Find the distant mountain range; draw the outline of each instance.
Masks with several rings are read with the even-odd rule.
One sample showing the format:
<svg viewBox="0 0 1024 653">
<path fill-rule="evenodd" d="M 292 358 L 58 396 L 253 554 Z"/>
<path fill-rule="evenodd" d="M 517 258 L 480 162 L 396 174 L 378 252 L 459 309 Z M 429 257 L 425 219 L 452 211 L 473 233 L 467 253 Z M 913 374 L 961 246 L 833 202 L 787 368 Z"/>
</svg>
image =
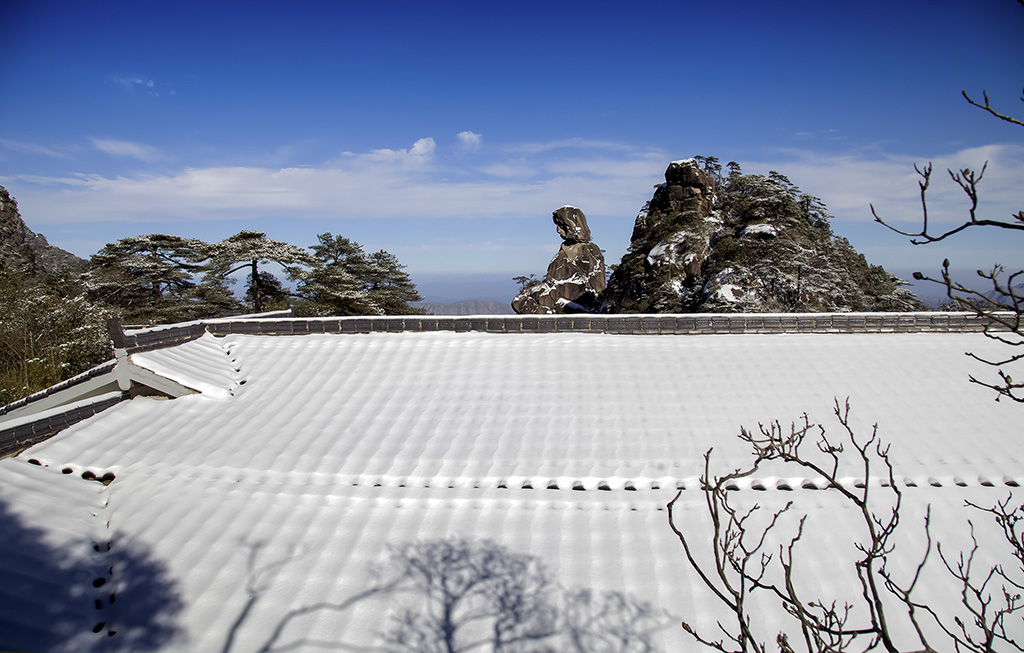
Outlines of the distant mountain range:
<svg viewBox="0 0 1024 653">
<path fill-rule="evenodd" d="M 993 289 L 986 293 L 985 292 L 985 297 L 991 301 L 1009 305 L 1013 305 L 1013 300 L 1010 296 Z M 1024 283 L 1012 287 L 1010 290 L 1016 297 L 1024 297 Z"/>
<path fill-rule="evenodd" d="M 513 314 L 510 303 L 494 301 L 472 300 L 451 303 L 429 302 L 418 302 L 412 305 L 425 310 L 429 314 L 450 316 L 473 315 L 490 315 Z"/>
</svg>

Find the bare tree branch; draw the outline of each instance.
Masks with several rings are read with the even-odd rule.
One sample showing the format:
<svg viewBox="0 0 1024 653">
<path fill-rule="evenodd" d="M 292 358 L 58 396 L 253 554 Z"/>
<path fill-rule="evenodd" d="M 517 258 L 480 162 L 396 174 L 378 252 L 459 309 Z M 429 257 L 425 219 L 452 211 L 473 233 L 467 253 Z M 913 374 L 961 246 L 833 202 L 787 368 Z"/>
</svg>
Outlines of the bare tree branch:
<svg viewBox="0 0 1024 653">
<path fill-rule="evenodd" d="M 1004 344 L 1019 347 L 1024 345 L 1024 331 L 1021 324 L 1021 309 L 1024 301 L 1024 271 L 1012 272 L 1004 282 L 999 278 L 1005 271 L 998 264 L 989 272 L 977 271 L 978 276 L 990 282 L 993 290 L 988 293 L 982 293 L 953 280 L 949 273 L 949 259 L 943 262 L 941 278 L 933 278 L 915 271 L 914 279 L 942 285 L 953 306 L 967 310 L 983 318 L 985 335 Z M 979 172 L 965 167 L 956 172 L 948 170 L 950 177 L 967 196 L 970 202 L 967 219 L 957 226 L 940 233 L 933 232 L 929 223 L 927 194 L 933 169 L 930 163 L 922 168 L 915 165 L 915 170 L 920 177 L 919 186 L 922 209 L 922 222 L 920 231 L 908 231 L 900 229 L 881 217 L 872 203 L 870 209 L 875 221 L 894 232 L 907 237 L 916 245 L 938 242 L 972 227 L 990 227 L 1016 232 L 1024 231 L 1024 211 L 1019 211 L 1006 219 L 984 219 L 978 217 L 979 192 L 978 187 L 988 166 L 987 161 Z M 1010 365 L 1024 358 L 1024 354 L 1012 354 L 1004 358 L 992 360 L 969 353 L 973 358 L 996 369 L 998 381 L 984 381 L 970 375 L 970 381 L 995 391 L 997 400 L 1005 397 L 1017 402 L 1024 402 L 1024 382 L 1014 381 L 1008 369 Z M 1024 126 L 1024 122 L 995 110 L 991 105 L 987 93 L 983 92 L 984 103 L 976 102 L 963 90 L 963 97 L 972 105 L 980 108 L 1000 119 L 1015 125 Z"/>
<path fill-rule="evenodd" d="M 915 595 L 926 573 L 933 545 L 930 506 L 924 520 L 925 547 L 909 578 L 901 583 L 887 568 L 896 549 L 894 537 L 901 523 L 902 494 L 895 477 L 888 446 L 880 441 L 876 424 L 868 437 L 857 436 L 851 424 L 849 402 L 836 402 L 833 411 L 843 433 L 842 440 L 832 439 L 821 425 L 812 424 L 806 415 L 785 432 L 776 421 L 753 432 L 742 429 L 739 437 L 752 446 L 753 465 L 719 477 L 712 477 L 708 452 L 701 481 L 705 506 L 712 521 L 713 566 L 698 560 L 691 536 L 678 525 L 676 508 L 681 492 L 669 503 L 669 524 L 684 547 L 688 562 L 716 598 L 735 616 L 731 626 L 718 622 L 721 639 L 701 632 L 684 622 L 683 627 L 698 643 L 724 653 L 766 652 L 764 627 L 773 629 L 780 652 L 795 652 L 795 635 L 809 653 L 883 650 L 892 653 L 906 650 L 908 636 L 914 639 L 911 651 L 933 653 L 939 650 L 991 653 L 997 645 L 1024 651 L 1012 633 L 1019 632 L 1024 606 L 1024 506 L 1010 507 L 1011 497 L 989 509 L 967 504 L 992 516 L 1010 547 L 1013 570 L 1000 563 L 981 570 L 976 556 L 979 546 L 971 524 L 972 549 L 953 558 L 946 556 L 940 542 L 936 547 L 945 570 L 962 588 L 954 621 Z M 791 501 L 756 528 L 749 519 L 761 509 L 758 504 L 744 511 L 731 504 L 728 489 L 739 479 L 755 474 L 762 463 L 774 459 L 821 477 L 854 512 L 861 536 L 853 545 L 860 554 L 849 563 L 859 582 L 845 599 L 826 601 L 819 597 L 805 598 L 796 570 L 803 557 L 797 550 L 811 525 L 806 514 L 796 518 Z M 756 594 L 779 600 L 784 613 L 791 619 L 789 629 L 769 619 L 755 624 L 750 599 Z M 797 518 L 795 533 L 779 544 L 776 555 L 766 553 L 783 519 Z M 943 635 L 948 639 L 933 644 L 931 639 Z"/>
<path fill-rule="evenodd" d="M 969 96 L 966 91 L 962 91 L 963 97 L 972 105 L 988 112 L 992 115 L 1000 119 L 1017 125 L 1024 126 L 1024 122 L 1010 116 L 1001 113 L 997 111 L 991 106 L 987 93 L 983 91 L 984 104 L 978 103 Z M 1024 93 L 1021 98 L 1024 103 Z"/>
</svg>

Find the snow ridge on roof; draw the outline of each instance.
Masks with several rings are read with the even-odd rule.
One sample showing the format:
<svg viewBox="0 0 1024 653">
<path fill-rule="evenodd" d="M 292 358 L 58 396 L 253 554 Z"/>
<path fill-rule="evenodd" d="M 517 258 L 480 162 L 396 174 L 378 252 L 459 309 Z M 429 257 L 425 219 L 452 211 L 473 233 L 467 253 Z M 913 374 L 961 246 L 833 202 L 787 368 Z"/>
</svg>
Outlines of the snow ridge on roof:
<svg viewBox="0 0 1024 653">
<path fill-rule="evenodd" d="M 222 398 L 232 396 L 245 379 L 229 347 L 208 333 L 198 339 L 187 342 L 179 346 L 131 354 L 132 362 L 157 374 L 199 391 L 206 396 Z"/>
</svg>

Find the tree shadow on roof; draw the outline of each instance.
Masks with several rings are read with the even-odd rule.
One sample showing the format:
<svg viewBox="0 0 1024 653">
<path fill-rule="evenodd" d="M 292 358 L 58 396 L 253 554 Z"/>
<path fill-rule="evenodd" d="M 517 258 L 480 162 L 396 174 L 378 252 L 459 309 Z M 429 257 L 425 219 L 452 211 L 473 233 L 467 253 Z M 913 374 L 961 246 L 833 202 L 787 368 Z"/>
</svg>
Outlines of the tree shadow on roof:
<svg viewBox="0 0 1024 653">
<path fill-rule="evenodd" d="M 313 648 L 353 651 L 406 651 L 420 653 L 459 653 L 465 651 L 520 653 L 657 653 L 655 634 L 672 623 L 665 612 L 624 592 L 606 592 L 558 586 L 538 557 L 514 552 L 491 541 L 448 538 L 389 546 L 386 562 L 375 571 L 371 586 L 339 603 L 317 603 L 294 610 L 281 619 L 259 652 L 272 653 Z M 305 635 L 290 640 L 287 633 L 305 632 L 303 618 L 348 611 L 361 602 L 380 599 L 376 633 L 367 633 L 379 642 L 372 645 L 315 640 Z"/>
<path fill-rule="evenodd" d="M 158 649 L 171 640 L 179 630 L 173 620 L 181 608 L 181 601 L 163 566 L 139 546 L 123 546 L 117 542 L 93 542 L 86 533 L 68 539 L 66 529 L 47 530 L 29 524 L 0 498 L 0 650 L 48 651 L 95 649 L 107 651 L 145 651 Z M 68 540 L 55 544 L 56 539 Z"/>
</svg>

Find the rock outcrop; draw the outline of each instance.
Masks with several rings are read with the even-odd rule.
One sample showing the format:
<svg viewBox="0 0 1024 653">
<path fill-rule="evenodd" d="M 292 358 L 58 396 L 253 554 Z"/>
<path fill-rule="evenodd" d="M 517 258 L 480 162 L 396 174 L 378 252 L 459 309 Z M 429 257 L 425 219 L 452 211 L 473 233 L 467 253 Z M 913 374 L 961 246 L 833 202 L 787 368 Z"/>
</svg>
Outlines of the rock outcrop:
<svg viewBox="0 0 1024 653">
<path fill-rule="evenodd" d="M 690 160 L 672 162 L 649 203 L 636 219 L 629 248 L 610 279 L 601 310 L 613 313 L 880 311 L 920 310 L 922 306 L 897 278 L 880 267 L 870 265 L 844 238 L 834 235 L 828 221 L 831 216 L 818 198 L 803 193 L 775 171 L 768 176 L 739 174 L 738 165 L 728 177 L 722 177 L 719 169 Z"/>
<path fill-rule="evenodd" d="M 4 187 L 0 186 L 0 263 L 10 268 L 25 272 L 32 275 L 57 272 L 83 272 L 89 264 L 84 260 L 62 249 L 50 245 L 44 236 L 34 233 L 26 226 L 19 213 L 16 200 L 12 198 Z"/>
<path fill-rule="evenodd" d="M 512 302 L 512 308 L 519 314 L 537 314 L 595 312 L 599 307 L 599 297 L 605 288 L 606 280 L 604 259 L 600 248 L 590 240 L 591 233 L 584 213 L 576 207 L 564 206 L 553 212 L 553 219 L 558 233 L 563 239 L 563 243 L 550 263 L 544 280 L 526 287 Z"/>
</svg>

